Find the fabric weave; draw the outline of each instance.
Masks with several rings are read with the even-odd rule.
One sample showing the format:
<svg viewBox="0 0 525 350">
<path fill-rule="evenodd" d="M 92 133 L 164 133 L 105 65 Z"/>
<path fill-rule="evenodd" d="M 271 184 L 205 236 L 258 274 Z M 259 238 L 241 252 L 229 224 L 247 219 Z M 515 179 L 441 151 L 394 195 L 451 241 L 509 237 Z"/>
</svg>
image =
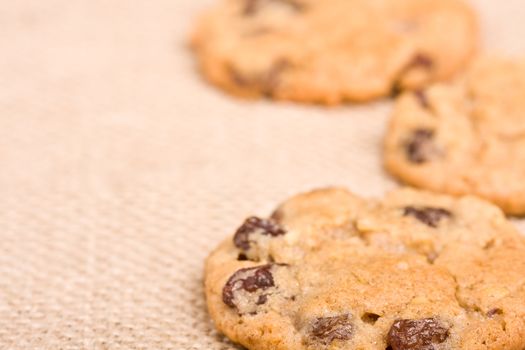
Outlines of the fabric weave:
<svg viewBox="0 0 525 350">
<path fill-rule="evenodd" d="M 380 147 L 391 104 L 387 102 L 327 109 L 315 106 L 239 101 L 209 86 L 199 77 L 186 41 L 194 19 L 211 1 L 169 0 L 141 1 L 2 0 L 0 19 L 0 77 L 0 349 L 142 349 L 223 350 L 235 348 L 215 333 L 206 313 L 202 287 L 202 264 L 209 251 L 251 214 L 264 215 L 289 195 L 316 187 L 343 185 L 362 195 L 378 195 L 397 186 L 382 170 Z M 525 8 L 520 0 L 499 1 L 478 0 L 489 48 L 511 52 L 522 50 Z"/>
</svg>

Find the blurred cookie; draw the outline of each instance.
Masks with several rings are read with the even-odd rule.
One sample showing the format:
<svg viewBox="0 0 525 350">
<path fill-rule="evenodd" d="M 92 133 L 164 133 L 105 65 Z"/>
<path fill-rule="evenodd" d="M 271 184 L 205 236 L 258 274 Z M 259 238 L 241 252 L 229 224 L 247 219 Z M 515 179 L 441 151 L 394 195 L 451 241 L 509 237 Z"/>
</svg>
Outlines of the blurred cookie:
<svg viewBox="0 0 525 350">
<path fill-rule="evenodd" d="M 203 74 L 208 80 L 233 94 L 249 97 L 267 96 L 275 99 L 335 104 L 345 101 L 366 101 L 408 89 L 418 88 L 436 80 L 449 78 L 467 63 L 476 48 L 478 40 L 477 22 L 473 10 L 460 0 L 223 0 L 202 17 L 196 28 L 192 42 Z"/>
<path fill-rule="evenodd" d="M 415 186 L 456 195 L 471 194 L 480 196 L 497 204 L 508 214 L 525 215 L 525 60 L 520 61 L 500 58 L 482 58 L 475 63 L 464 77 L 451 84 L 436 84 L 427 89 L 403 95 L 397 101 L 385 142 L 385 163 L 388 170 L 402 181 Z"/>
<path fill-rule="evenodd" d="M 525 241 L 497 207 L 474 197 L 455 198 L 407 189 L 395 191 L 381 201 L 361 199 L 342 189 L 324 189 L 296 196 L 282 204 L 270 218 L 248 218 L 237 230 L 233 237 L 225 241 L 211 254 L 206 263 L 205 288 L 209 311 L 218 329 L 234 341 L 251 350 L 318 350 L 331 349 L 418 350 L 465 349 L 522 350 L 525 346 Z"/>
</svg>

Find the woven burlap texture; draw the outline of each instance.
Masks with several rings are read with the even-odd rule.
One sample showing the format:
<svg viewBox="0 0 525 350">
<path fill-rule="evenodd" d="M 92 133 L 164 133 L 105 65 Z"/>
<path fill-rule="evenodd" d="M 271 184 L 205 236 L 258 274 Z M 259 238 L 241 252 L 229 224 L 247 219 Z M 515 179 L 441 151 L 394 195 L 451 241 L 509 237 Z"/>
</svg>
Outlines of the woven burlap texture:
<svg viewBox="0 0 525 350">
<path fill-rule="evenodd" d="M 281 200 L 294 193 L 321 186 L 344 185 L 364 196 L 379 196 L 397 185 L 382 171 L 380 153 L 381 138 L 391 105 L 387 102 L 327 109 L 321 107 L 239 101 L 207 85 L 197 74 L 186 40 L 196 15 L 213 1 L 171 0 L 137 1 L 121 0 L 2 0 L 0 15 L 0 194 L 0 349 L 162 349 L 223 350 L 235 348 L 215 332 L 205 310 L 202 286 L 203 261 L 209 251 L 249 214 L 265 215 Z M 522 0 L 502 1 L 485 0 L 476 2 L 482 14 L 487 48 L 509 52 L 520 51 L 523 44 L 525 9 Z"/>
</svg>

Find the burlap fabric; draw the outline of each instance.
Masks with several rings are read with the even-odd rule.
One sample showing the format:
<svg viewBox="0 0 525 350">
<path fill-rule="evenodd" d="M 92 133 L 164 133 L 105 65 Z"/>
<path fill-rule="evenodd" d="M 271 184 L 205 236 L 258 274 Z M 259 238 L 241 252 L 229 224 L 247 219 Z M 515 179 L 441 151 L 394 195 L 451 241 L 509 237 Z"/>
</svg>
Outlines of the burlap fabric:
<svg viewBox="0 0 525 350">
<path fill-rule="evenodd" d="M 380 153 L 381 137 L 390 107 L 389 103 L 326 109 L 317 107 L 238 101 L 206 85 L 198 76 L 185 41 L 195 15 L 212 1 L 170 0 L 140 1 L 118 0 L 2 0 L 0 16 L 0 349 L 234 349 L 214 332 L 205 310 L 202 289 L 203 258 L 249 214 L 267 214 L 277 202 L 296 192 L 327 185 L 344 185 L 363 195 L 379 195 L 397 185 L 382 171 Z M 484 20 L 488 48 L 510 51 L 523 49 L 525 6 L 522 0 L 502 1 L 477 1 Z"/>
</svg>

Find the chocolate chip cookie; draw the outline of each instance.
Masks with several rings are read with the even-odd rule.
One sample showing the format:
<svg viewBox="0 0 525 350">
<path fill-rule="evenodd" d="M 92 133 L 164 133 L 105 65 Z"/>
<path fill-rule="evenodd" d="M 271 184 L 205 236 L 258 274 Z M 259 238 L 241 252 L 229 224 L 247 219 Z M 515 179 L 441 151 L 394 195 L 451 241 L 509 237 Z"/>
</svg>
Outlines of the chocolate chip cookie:
<svg viewBox="0 0 525 350">
<path fill-rule="evenodd" d="M 525 346 L 525 241 L 497 207 L 474 197 L 452 197 L 408 189 L 401 189 L 387 195 L 384 200 L 364 200 L 343 189 L 331 188 L 299 195 L 286 201 L 270 217 L 250 217 L 211 254 L 206 263 L 205 286 L 208 308 L 217 328 L 232 340 L 251 350 L 318 350 L 331 349 L 407 350 L 490 349 L 523 350 Z"/>
<path fill-rule="evenodd" d="M 418 91 L 404 94 L 398 98 L 385 142 L 385 167 L 394 175 L 408 184 L 422 188 L 456 195 L 473 194 L 489 200 L 500 206 L 507 213 L 513 215 L 525 215 L 525 60 L 484 57 L 477 60 L 464 76 L 451 83 L 439 83 Z"/>
<path fill-rule="evenodd" d="M 408 89 L 420 88 L 434 81 L 449 78 L 467 63 L 475 50 L 478 42 L 478 29 L 475 15 L 470 7 L 459 0 L 222 0 L 201 18 L 192 37 L 192 43 L 203 74 L 209 81 L 233 94 L 248 97 L 270 97 L 275 99 L 334 104 L 346 101 L 366 101 Z"/>
</svg>

